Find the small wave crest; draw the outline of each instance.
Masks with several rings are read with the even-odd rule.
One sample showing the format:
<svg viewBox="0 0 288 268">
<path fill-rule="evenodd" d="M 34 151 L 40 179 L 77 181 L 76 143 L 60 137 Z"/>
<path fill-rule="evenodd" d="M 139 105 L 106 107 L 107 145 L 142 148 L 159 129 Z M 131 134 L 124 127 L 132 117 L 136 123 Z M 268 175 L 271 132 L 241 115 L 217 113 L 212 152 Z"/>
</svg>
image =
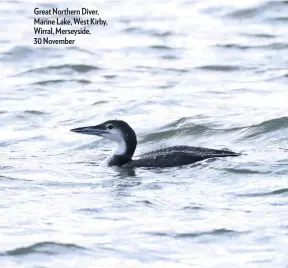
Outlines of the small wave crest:
<svg viewBox="0 0 288 268">
<path fill-rule="evenodd" d="M 3 256 L 7 255 L 9 256 L 13 256 L 26 255 L 38 253 L 42 254 L 53 255 L 64 253 L 65 251 L 78 250 L 87 250 L 86 248 L 79 246 L 75 244 L 66 243 L 46 242 L 41 242 L 25 247 L 21 247 L 10 250 L 7 251 L 1 254 Z"/>
<path fill-rule="evenodd" d="M 281 14 L 282 9 L 287 8 L 284 6 L 286 1 L 279 1 L 275 0 L 277 1 L 269 1 L 262 3 L 263 4 L 252 6 L 254 7 L 245 8 L 234 10 L 231 12 L 226 13 L 225 16 L 226 17 L 239 20 L 239 19 L 244 20 L 256 18 L 264 16 L 269 12 L 273 11 L 277 11 L 279 12 L 276 12 Z"/>
<path fill-rule="evenodd" d="M 32 69 L 27 71 L 26 73 L 36 72 L 37 73 L 44 73 L 48 71 L 52 71 L 67 70 L 74 71 L 80 73 L 85 73 L 91 71 L 99 70 L 101 69 L 100 67 L 84 64 L 63 64 L 61 65 L 50 65 L 45 67 L 37 68 Z"/>
<path fill-rule="evenodd" d="M 267 192 L 257 193 L 241 194 L 237 195 L 239 196 L 244 197 L 259 197 L 268 196 L 283 195 L 287 195 L 288 193 L 288 188 L 282 188 L 284 189 L 280 189 Z"/>
<path fill-rule="evenodd" d="M 150 235 L 159 236 L 164 236 L 176 238 L 195 238 L 203 236 L 218 236 L 237 235 L 243 233 L 243 232 L 236 231 L 228 229 L 215 229 L 210 231 L 196 232 L 187 232 L 183 233 L 165 232 L 149 232 Z"/>
<path fill-rule="evenodd" d="M 230 72 L 237 71 L 243 68 L 243 67 L 232 65 L 203 65 L 205 66 L 201 66 L 197 67 L 197 69 L 211 71 L 226 72 Z"/>
<path fill-rule="evenodd" d="M 39 85 L 43 86 L 56 84 L 67 83 L 72 82 L 73 84 L 73 82 L 81 84 L 88 84 L 92 83 L 88 80 L 84 79 L 67 79 L 69 80 L 65 79 L 52 79 L 50 80 L 44 80 L 32 83 L 34 85 Z"/>
<path fill-rule="evenodd" d="M 243 131 L 244 134 L 241 139 L 244 140 L 249 139 L 253 139 L 257 138 L 262 135 L 270 133 L 275 131 L 282 130 L 286 128 L 288 128 L 288 117 L 284 117 L 280 118 L 277 118 L 265 121 L 256 125 L 254 125 L 244 128 Z"/>
</svg>

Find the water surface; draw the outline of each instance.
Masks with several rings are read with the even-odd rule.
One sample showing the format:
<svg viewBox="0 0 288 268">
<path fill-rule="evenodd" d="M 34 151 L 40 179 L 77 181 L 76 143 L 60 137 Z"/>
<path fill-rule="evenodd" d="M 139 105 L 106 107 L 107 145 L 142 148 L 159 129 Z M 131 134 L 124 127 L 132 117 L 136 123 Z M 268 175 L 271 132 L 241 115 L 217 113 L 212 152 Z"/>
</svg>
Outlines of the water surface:
<svg viewBox="0 0 288 268">
<path fill-rule="evenodd" d="M 0 174 L 2 200 L 0 204 L 1 212 L 0 258 L 3 267 L 230 267 L 287 267 L 288 225 L 288 183 L 288 145 L 287 37 L 288 7 L 287 1 L 187 1 L 125 1 L 99 1 L 95 2 L 41 1 L 5 1 L 1 7 L 0 67 L 1 71 L 0 108 L 0 143 L 1 151 Z M 99 123 L 110 118 L 126 120 L 136 130 L 139 142 L 136 154 L 173 145 L 186 145 L 216 148 L 227 148 L 243 153 L 241 157 L 210 160 L 194 165 L 179 168 L 123 170 L 116 168 L 100 168 L 99 164 L 114 146 L 111 142 L 70 132 L 71 128 Z M 78 8 L 83 6 L 98 9 L 109 24 L 107 28 L 93 27 L 91 36 L 78 36 L 74 46 L 33 46 L 33 10 L 36 6 L 43 8 Z"/>
</svg>

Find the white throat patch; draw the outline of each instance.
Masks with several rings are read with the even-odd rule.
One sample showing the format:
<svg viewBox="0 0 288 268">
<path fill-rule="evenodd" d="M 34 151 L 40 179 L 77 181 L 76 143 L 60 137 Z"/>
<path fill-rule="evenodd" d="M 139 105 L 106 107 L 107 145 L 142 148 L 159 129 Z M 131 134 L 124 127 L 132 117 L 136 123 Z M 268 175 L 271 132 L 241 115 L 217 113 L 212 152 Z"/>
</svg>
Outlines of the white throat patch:
<svg viewBox="0 0 288 268">
<path fill-rule="evenodd" d="M 126 150 L 126 144 L 121 132 L 117 129 L 113 129 L 109 131 L 110 132 L 103 135 L 101 136 L 103 137 L 110 140 L 117 142 L 118 146 L 114 152 L 115 155 L 121 155 L 125 154 Z"/>
<path fill-rule="evenodd" d="M 118 142 L 118 146 L 114 152 L 115 155 L 124 155 L 126 152 L 126 144 L 124 140 L 120 140 L 122 141 Z"/>
<path fill-rule="evenodd" d="M 114 155 L 124 155 L 126 152 L 127 148 L 126 143 L 123 137 L 121 132 L 117 129 L 113 129 L 108 132 L 110 133 L 105 133 L 104 135 L 100 135 L 104 138 L 117 142 L 118 147 L 114 150 L 113 154 L 106 158 L 102 164 L 100 165 L 103 166 L 109 166 L 109 164 L 112 160 Z"/>
<path fill-rule="evenodd" d="M 122 141 L 118 143 L 118 147 L 115 150 L 112 155 L 108 156 L 101 164 L 101 166 L 102 166 L 106 167 L 110 165 L 110 163 L 115 155 L 124 155 L 126 151 L 126 145 L 124 140 L 122 140 Z"/>
</svg>

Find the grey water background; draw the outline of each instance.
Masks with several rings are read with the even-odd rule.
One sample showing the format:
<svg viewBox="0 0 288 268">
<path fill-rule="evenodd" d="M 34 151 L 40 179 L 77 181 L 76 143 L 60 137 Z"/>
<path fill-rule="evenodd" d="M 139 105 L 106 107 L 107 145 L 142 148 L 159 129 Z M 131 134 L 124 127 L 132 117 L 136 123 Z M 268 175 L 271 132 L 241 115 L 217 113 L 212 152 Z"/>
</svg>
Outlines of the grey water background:
<svg viewBox="0 0 288 268">
<path fill-rule="evenodd" d="M 288 156 L 288 85 L 288 1 L 282 1 L 135 1 L 20 1 L 1 1 L 0 20 L 0 61 L 1 77 L 0 100 L 0 181 L 1 193 L 0 212 L 0 267 L 233 267 L 288 267 Z M 214 148 L 226 148 L 243 153 L 241 157 L 215 160 L 178 168 L 124 170 L 97 166 L 115 145 L 108 141 L 70 132 L 71 128 L 96 124 L 112 118 L 124 119 L 137 131 L 139 143 L 136 154 L 172 145 L 187 145 Z M 75 8 L 84 7 L 98 9 L 102 18 L 108 21 L 108 27 L 91 27 L 92 36 L 77 36 L 75 46 L 33 46 L 33 11 L 34 7 L 47 8 Z"/>
</svg>

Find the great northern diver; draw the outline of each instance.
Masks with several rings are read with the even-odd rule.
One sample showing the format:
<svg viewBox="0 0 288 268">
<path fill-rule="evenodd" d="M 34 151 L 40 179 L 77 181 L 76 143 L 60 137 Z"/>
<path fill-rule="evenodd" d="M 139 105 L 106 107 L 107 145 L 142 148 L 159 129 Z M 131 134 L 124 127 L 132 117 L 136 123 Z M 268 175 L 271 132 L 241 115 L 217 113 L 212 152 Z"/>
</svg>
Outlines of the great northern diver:
<svg viewBox="0 0 288 268">
<path fill-rule="evenodd" d="M 198 147 L 182 146 L 175 146 L 153 151 L 139 155 L 137 159 L 131 160 L 137 145 L 137 139 L 134 131 L 126 122 L 119 120 L 110 120 L 95 126 L 83 127 L 77 128 L 70 130 L 73 132 L 90 135 L 96 135 L 117 142 L 118 146 L 113 155 L 109 156 L 105 161 L 105 164 L 109 166 L 134 167 L 172 167 L 186 165 L 210 158 L 236 156 L 240 154 L 226 150 L 218 150 Z"/>
</svg>

